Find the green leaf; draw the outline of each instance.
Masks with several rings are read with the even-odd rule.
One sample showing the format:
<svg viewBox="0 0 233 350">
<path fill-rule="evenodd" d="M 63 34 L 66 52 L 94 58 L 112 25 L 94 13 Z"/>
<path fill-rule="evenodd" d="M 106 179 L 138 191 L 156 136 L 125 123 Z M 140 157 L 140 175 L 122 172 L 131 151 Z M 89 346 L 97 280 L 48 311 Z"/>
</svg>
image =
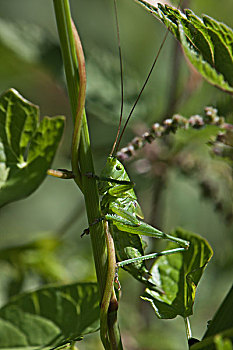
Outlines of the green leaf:
<svg viewBox="0 0 233 350">
<path fill-rule="evenodd" d="M 177 131 L 176 136 L 174 143 L 174 147 L 176 154 L 186 147 L 189 147 L 193 152 L 194 153 L 203 152 L 203 150 L 209 151 L 209 147 L 208 142 L 209 144 L 210 140 L 215 140 L 220 130 L 221 130 L 220 127 L 212 125 L 207 125 L 207 126 L 201 129 L 191 129 L 183 130 L 181 129 Z"/>
<path fill-rule="evenodd" d="M 230 329 L 214 336 L 213 336 L 206 338 L 200 342 L 196 343 L 189 349 L 194 350 L 232 350 L 233 348 L 233 328 Z"/>
<path fill-rule="evenodd" d="M 205 79 L 210 83 L 227 92 L 233 94 L 233 32 L 231 28 L 222 23 L 210 17 L 204 15 L 202 19 L 197 16 L 190 10 L 186 10 L 184 13 L 179 10 L 166 5 L 159 4 L 156 6 L 149 5 L 146 0 L 135 0 L 139 3 L 165 24 L 171 32 L 180 42 L 188 59 Z"/>
<path fill-rule="evenodd" d="M 0 207 L 10 202 L 25 198 L 35 191 L 44 179 L 48 168 L 50 167 L 63 132 L 64 124 L 64 117 L 59 116 L 52 118 L 46 117 L 39 123 L 39 108 L 26 100 L 15 90 L 11 89 L 0 96 Z"/>
<path fill-rule="evenodd" d="M 203 339 L 217 334 L 231 328 L 233 328 L 233 321 L 232 312 L 229 312 L 229 310 L 233 310 L 233 286 L 232 286 L 229 292 L 218 310 L 214 316 L 214 317 L 209 326 L 203 338 Z"/>
<path fill-rule="evenodd" d="M 26 293 L 14 298 L 6 305 L 0 309 L 0 349 L 7 349 L 11 350 L 16 349 L 51 349 L 71 341 L 78 339 L 84 335 L 97 331 L 99 327 L 99 297 L 97 284 L 93 283 L 77 283 L 69 285 L 57 287 L 46 287 L 30 293 Z"/>
<path fill-rule="evenodd" d="M 211 248 L 207 241 L 194 233 L 182 229 L 178 229 L 172 233 L 173 235 L 188 241 L 190 242 L 190 246 L 187 251 L 171 255 L 163 256 L 157 259 L 150 271 L 152 275 L 151 280 L 166 293 L 162 295 L 147 288 L 142 298 L 143 299 L 150 302 L 155 311 L 156 315 L 160 318 L 170 319 L 180 315 L 185 318 L 191 315 L 197 286 L 205 268 L 213 253 Z M 169 241 L 167 249 L 172 249 L 177 246 Z"/>
<path fill-rule="evenodd" d="M 32 69 L 35 74 L 35 67 L 42 64 L 46 68 L 47 68 L 58 77 L 61 73 L 62 64 L 59 46 L 49 31 L 35 24 L 15 19 L 12 21 L 0 18 L 0 49 L 1 61 L 0 72 L 1 78 L 7 76 L 9 79 L 9 75 L 24 74 L 25 70 L 30 74 L 28 70 Z"/>
<path fill-rule="evenodd" d="M 23 243 L 17 246 L 0 249 L 0 261 L 7 261 L 11 266 L 14 271 L 12 278 L 12 284 L 11 286 L 13 295 L 17 294 L 20 290 L 17 291 L 17 287 L 21 288 L 26 273 L 32 271 L 37 273 L 44 281 L 49 282 L 61 281 L 66 279 L 66 272 L 60 258 L 58 250 L 60 247 L 61 243 L 58 237 L 52 235 L 47 232 L 46 234 L 46 238 L 43 237 L 29 243 Z M 14 283 L 19 285 L 14 286 Z"/>
<path fill-rule="evenodd" d="M 216 336 L 215 339 L 216 349 L 219 350 L 231 350 L 233 349 L 231 340 L 228 338 L 229 339 L 224 339 L 220 336 Z"/>
</svg>

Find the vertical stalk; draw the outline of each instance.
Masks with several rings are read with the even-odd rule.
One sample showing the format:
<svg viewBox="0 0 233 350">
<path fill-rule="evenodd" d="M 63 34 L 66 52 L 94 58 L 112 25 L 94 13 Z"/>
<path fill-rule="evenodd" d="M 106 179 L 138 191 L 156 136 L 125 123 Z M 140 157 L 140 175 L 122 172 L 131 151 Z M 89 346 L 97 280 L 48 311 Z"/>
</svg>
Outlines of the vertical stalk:
<svg viewBox="0 0 233 350">
<path fill-rule="evenodd" d="M 82 102 L 79 98 L 79 69 L 77 60 L 74 40 L 72 30 L 71 17 L 69 5 L 69 0 L 53 0 L 64 65 L 66 76 L 68 92 L 75 126 L 74 131 L 72 154 L 72 167 L 75 171 L 75 181 L 82 191 L 84 195 L 88 220 L 89 224 L 92 247 L 100 293 L 101 307 L 100 319 L 102 320 L 101 328 L 103 344 L 106 350 L 121 350 L 122 346 L 117 321 L 117 310 L 113 313 L 112 322 L 108 323 L 109 303 L 111 304 L 113 292 L 114 275 L 116 266 L 114 245 L 112 238 L 107 228 L 104 230 L 102 221 L 95 225 L 91 225 L 96 219 L 101 217 L 99 198 L 95 179 L 91 179 L 84 175 L 87 173 L 94 173 L 94 169 L 85 109 L 83 111 L 81 129 L 81 133 L 78 118 L 80 115 L 80 108 L 77 104 Z M 106 247 L 105 233 L 110 236 L 106 236 L 107 242 Z M 80 131 L 80 141 L 77 136 Z M 108 255 L 105 251 L 108 250 Z"/>
<path fill-rule="evenodd" d="M 77 108 L 79 85 L 78 64 L 76 56 L 71 24 L 71 18 L 69 4 L 69 0 L 53 0 L 61 48 L 63 59 L 71 108 L 73 118 L 75 119 Z M 79 163 L 81 174 L 81 181 L 86 207 L 89 225 L 97 218 L 101 216 L 99 200 L 96 181 L 83 176 L 84 173 L 90 172 L 94 173 L 94 169 L 88 129 L 85 112 L 84 110 L 83 114 L 79 153 L 79 158 L 75 161 Z M 104 235 L 103 224 L 100 223 L 90 227 L 90 233 L 94 258 L 96 271 L 100 292 L 101 300 L 104 291 L 106 270 L 106 260 L 107 260 L 105 239 Z"/>
</svg>

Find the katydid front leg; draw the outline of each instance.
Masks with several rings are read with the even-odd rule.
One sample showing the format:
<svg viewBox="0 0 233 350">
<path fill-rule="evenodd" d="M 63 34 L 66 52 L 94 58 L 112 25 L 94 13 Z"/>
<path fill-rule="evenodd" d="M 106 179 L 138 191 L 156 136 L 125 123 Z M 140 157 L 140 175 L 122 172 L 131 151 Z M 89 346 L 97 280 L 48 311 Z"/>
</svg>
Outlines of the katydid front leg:
<svg viewBox="0 0 233 350">
<path fill-rule="evenodd" d="M 89 177 L 87 178 L 92 178 L 97 180 L 99 181 L 106 182 L 110 182 L 114 184 L 125 185 L 129 187 L 122 188 L 122 190 L 123 192 L 128 190 L 134 187 L 135 185 L 135 183 L 131 181 L 125 180 L 127 181 L 122 180 L 118 180 L 110 177 L 107 177 L 99 176 L 90 172 L 88 173 L 86 173 L 85 176 Z"/>
</svg>

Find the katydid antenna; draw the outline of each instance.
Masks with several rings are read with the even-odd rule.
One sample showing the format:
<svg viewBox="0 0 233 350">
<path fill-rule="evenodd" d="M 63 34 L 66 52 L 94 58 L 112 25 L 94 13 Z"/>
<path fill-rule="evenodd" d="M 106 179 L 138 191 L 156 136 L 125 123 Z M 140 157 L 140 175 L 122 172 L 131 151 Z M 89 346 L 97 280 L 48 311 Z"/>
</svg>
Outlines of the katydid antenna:
<svg viewBox="0 0 233 350">
<path fill-rule="evenodd" d="M 112 156 L 118 139 L 120 131 L 122 121 L 123 113 L 124 95 L 123 73 L 123 68 L 122 57 L 120 39 L 119 23 L 118 19 L 117 8 L 116 0 L 114 0 L 114 8 L 116 24 L 117 32 L 117 39 L 119 56 L 120 64 L 120 71 L 121 89 L 121 101 L 120 116 L 118 128 L 116 137 L 111 151 L 110 156 Z"/>
<path fill-rule="evenodd" d="M 142 94 L 153 71 L 166 40 L 169 32 L 169 29 L 167 29 L 163 39 L 158 50 L 154 60 L 147 76 L 137 97 L 130 111 L 122 130 L 120 134 L 120 130 L 123 116 L 123 100 L 124 96 L 123 81 L 123 71 L 122 58 L 120 41 L 119 20 L 118 22 L 117 7 L 116 0 L 114 0 L 114 8 L 117 30 L 117 38 L 119 54 L 120 63 L 121 85 L 121 109 L 119 123 L 116 137 L 110 154 L 111 157 L 115 151 L 116 154 L 119 147 L 120 143 L 124 133 L 129 121 Z M 182 0 L 179 0 L 179 5 L 178 3 L 177 9 L 179 9 L 181 5 Z"/>
</svg>

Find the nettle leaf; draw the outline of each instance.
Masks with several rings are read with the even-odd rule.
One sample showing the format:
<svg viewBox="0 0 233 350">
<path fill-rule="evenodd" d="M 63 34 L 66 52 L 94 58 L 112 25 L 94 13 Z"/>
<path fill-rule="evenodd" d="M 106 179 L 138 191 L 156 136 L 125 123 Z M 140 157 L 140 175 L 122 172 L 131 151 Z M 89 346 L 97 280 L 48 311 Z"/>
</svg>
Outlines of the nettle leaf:
<svg viewBox="0 0 233 350">
<path fill-rule="evenodd" d="M 69 285 L 57 287 L 46 287 L 31 293 L 26 293 L 14 298 L 6 305 L 0 309 L 0 349 L 10 350 L 17 349 L 51 349 L 75 340 L 79 340 L 84 335 L 97 331 L 99 328 L 99 297 L 97 284 L 93 283 L 78 283 Z"/>
<path fill-rule="evenodd" d="M 0 207 L 6 204 L 29 196 L 41 183 L 45 178 L 47 169 L 50 167 L 63 132 L 64 124 L 64 117 L 60 116 L 51 118 L 45 116 L 39 124 L 39 108 L 25 99 L 15 90 L 11 89 L 0 96 Z"/>
<path fill-rule="evenodd" d="M 196 288 L 207 264 L 211 258 L 213 253 L 211 248 L 207 241 L 198 235 L 182 229 L 178 229 L 172 233 L 173 235 L 183 239 L 189 241 L 190 245 L 189 249 L 185 252 L 159 257 L 155 262 L 150 272 L 152 275 L 151 280 L 165 292 L 162 295 L 147 288 L 142 298 L 143 299 L 150 302 L 155 311 L 156 315 L 160 318 L 170 319 L 180 315 L 185 318 L 191 315 L 195 297 Z M 173 243 L 169 242 L 166 249 L 172 249 L 178 246 Z"/>
<path fill-rule="evenodd" d="M 135 0 L 143 6 L 166 25 L 174 36 L 180 41 L 187 57 L 194 66 L 199 72 L 208 82 L 225 91 L 233 94 L 233 30 L 229 27 L 222 23 L 210 17 L 204 15 L 202 19 L 197 16 L 190 10 L 185 10 L 185 14 L 179 10 L 166 5 L 158 4 L 157 6 L 153 6 L 145 0 Z"/>
</svg>

